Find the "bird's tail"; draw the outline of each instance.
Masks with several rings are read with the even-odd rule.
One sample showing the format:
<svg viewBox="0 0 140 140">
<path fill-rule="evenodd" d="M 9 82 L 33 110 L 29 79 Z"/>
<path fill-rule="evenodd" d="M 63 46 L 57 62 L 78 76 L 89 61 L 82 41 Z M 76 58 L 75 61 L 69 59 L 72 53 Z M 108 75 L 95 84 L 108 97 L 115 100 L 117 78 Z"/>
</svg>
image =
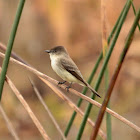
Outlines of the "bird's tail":
<svg viewBox="0 0 140 140">
<path fill-rule="evenodd" d="M 95 94 L 99 97 L 101 98 L 101 96 L 89 85 L 85 80 L 83 83 Z"/>
<path fill-rule="evenodd" d="M 101 98 L 101 96 L 91 87 L 88 83 L 87 87 L 95 94 L 99 97 Z"/>
</svg>

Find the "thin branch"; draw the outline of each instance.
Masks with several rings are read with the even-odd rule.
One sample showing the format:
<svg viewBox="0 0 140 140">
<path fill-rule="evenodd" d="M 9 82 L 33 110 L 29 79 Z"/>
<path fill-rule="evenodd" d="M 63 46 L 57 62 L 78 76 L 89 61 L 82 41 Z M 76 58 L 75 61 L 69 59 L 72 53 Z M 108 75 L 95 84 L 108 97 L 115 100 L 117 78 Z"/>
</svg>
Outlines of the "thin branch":
<svg viewBox="0 0 140 140">
<path fill-rule="evenodd" d="M 40 77 L 40 79 L 50 87 L 58 96 L 62 99 L 73 109 L 81 116 L 82 116 L 83 118 L 84 114 L 70 99 L 61 91 L 62 90 L 55 85 L 51 83 L 53 82 L 51 82 L 47 81 L 47 80 Z M 106 139 L 106 136 L 102 130 L 101 131 L 100 129 L 99 134 L 103 139 Z M 87 122 L 94 127 L 95 124 L 93 123 L 91 119 L 89 119 L 88 117 Z"/>
<path fill-rule="evenodd" d="M 12 90 L 20 101 L 28 113 L 31 118 L 38 129 L 42 136 L 45 140 L 50 140 L 49 136 L 47 135 L 44 129 L 37 118 L 36 117 L 27 103 L 22 96 L 18 90 L 12 82 L 8 77 L 7 75 L 6 77 L 6 81 Z"/>
<path fill-rule="evenodd" d="M 107 107 L 106 112 L 107 112 L 109 113 L 113 116 L 117 118 L 126 124 L 139 132 L 140 132 L 140 127 L 137 126 L 123 117 L 115 112 L 108 108 Z M 71 93 L 73 93 L 78 96 L 79 96 L 83 99 L 100 108 L 101 108 L 101 104 L 94 100 L 93 100 L 90 98 L 78 92 L 73 90 L 74 89 L 71 89 Z M 68 100 L 64 98 L 66 97 L 66 96 L 60 93 L 60 95 L 59 96 L 64 100 Z M 46 80 L 45 79 L 41 79 L 45 82 L 46 84 Z M 56 91 L 53 89 L 57 87 L 53 87 L 52 90 Z"/>
<path fill-rule="evenodd" d="M 13 126 L 5 112 L 0 102 L 0 111 L 5 121 L 10 132 L 15 140 L 20 140 L 20 139 L 17 134 Z"/>
<path fill-rule="evenodd" d="M 31 66 L 29 63 L 25 62 L 26 61 L 22 59 L 22 58 L 12 51 L 11 54 L 12 57 L 17 60 L 29 66 Z M 0 42 L 0 49 L 4 51 L 5 53 L 6 49 L 6 45 L 4 45 L 4 44 Z"/>
<path fill-rule="evenodd" d="M 48 107 L 41 96 L 33 81 L 29 78 L 29 79 L 34 90 L 39 100 L 44 107 L 50 117 L 56 128 L 64 140 L 66 140 L 66 138 L 63 133 L 55 119 L 50 111 Z"/>
</svg>

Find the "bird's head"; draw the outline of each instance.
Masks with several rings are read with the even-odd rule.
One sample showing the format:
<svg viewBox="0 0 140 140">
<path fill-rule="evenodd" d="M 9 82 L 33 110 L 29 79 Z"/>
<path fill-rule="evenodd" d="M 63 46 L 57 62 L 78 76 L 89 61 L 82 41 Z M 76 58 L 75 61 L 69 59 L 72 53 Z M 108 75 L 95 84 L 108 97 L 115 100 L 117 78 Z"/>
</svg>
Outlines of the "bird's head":
<svg viewBox="0 0 140 140">
<path fill-rule="evenodd" d="M 55 56 L 62 55 L 67 54 L 67 53 L 66 49 L 62 46 L 57 46 L 49 50 L 45 50 L 45 52 L 49 53 L 50 57 L 52 55 L 57 55 Z"/>
</svg>

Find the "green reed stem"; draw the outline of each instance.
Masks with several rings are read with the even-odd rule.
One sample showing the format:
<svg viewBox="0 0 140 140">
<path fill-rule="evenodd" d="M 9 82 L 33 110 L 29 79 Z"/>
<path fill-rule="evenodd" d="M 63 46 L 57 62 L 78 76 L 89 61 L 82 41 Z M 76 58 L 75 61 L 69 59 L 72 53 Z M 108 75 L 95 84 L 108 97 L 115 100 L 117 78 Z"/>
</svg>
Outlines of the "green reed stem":
<svg viewBox="0 0 140 140">
<path fill-rule="evenodd" d="M 3 88 L 6 75 L 8 67 L 10 57 L 13 45 L 15 39 L 16 33 L 20 19 L 22 12 L 24 6 L 25 0 L 20 0 L 16 14 L 14 23 L 12 29 L 8 42 L 7 48 L 4 60 L 2 65 L 2 69 L 0 77 L 0 100 L 1 100 Z"/>
<path fill-rule="evenodd" d="M 132 0 L 131 4 L 132 4 L 133 11 L 136 17 L 136 11 Z M 138 25 L 137 25 L 139 29 L 140 32 L 140 26 L 138 22 Z"/>
<path fill-rule="evenodd" d="M 106 126 L 107 136 L 107 140 L 111 140 L 112 138 L 112 132 L 111 129 L 112 131 L 111 122 L 111 115 L 108 113 L 106 113 Z M 107 66 L 104 74 L 105 91 L 107 91 L 109 83 L 109 70 Z M 103 49 L 104 49 L 103 53 L 104 51 L 104 57 L 103 55 L 104 59 L 106 55 L 108 50 L 108 44 L 104 43 L 106 44 L 102 44 L 104 45 Z M 110 104 L 108 102 L 108 108 L 110 108 Z"/>
</svg>

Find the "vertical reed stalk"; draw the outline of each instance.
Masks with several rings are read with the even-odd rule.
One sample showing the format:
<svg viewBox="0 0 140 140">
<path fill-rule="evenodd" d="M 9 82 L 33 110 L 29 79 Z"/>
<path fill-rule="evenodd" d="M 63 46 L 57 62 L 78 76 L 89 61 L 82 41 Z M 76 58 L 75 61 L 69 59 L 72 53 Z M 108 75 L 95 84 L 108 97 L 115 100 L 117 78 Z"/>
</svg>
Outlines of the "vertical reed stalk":
<svg viewBox="0 0 140 140">
<path fill-rule="evenodd" d="M 102 32 L 102 43 L 103 53 L 103 57 L 104 59 L 108 50 L 107 34 L 107 22 L 106 7 L 106 1 L 102 0 L 101 1 L 101 20 L 102 28 L 101 26 Z M 112 139 L 111 124 L 111 115 L 108 113 L 106 113 L 106 126 L 107 136 L 107 140 L 111 140 Z M 105 71 L 104 77 L 105 89 L 106 90 L 107 90 L 109 82 L 109 73 L 108 66 Z M 110 104 L 108 104 L 108 108 L 110 108 Z"/>
<path fill-rule="evenodd" d="M 2 69 L 0 77 L 0 100 L 1 100 L 3 88 L 6 75 L 8 67 L 10 57 L 13 45 L 15 39 L 16 33 L 20 19 L 22 12 L 24 6 L 25 0 L 20 0 L 16 14 L 14 23 L 12 29 L 8 42 L 7 48 L 4 60 L 2 65 Z"/>
</svg>

